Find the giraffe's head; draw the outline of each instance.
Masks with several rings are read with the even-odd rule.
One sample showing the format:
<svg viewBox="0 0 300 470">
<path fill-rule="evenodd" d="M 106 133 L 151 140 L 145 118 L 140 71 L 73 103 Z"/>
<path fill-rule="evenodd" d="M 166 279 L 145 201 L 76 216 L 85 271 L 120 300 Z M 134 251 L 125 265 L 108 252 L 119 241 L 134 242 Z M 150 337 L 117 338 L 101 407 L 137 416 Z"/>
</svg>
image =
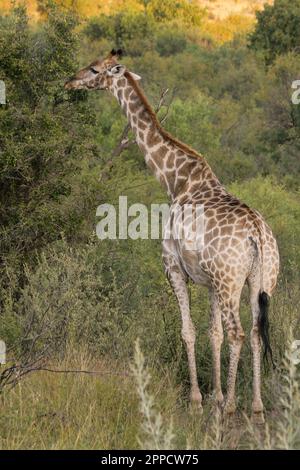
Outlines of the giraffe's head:
<svg viewBox="0 0 300 470">
<path fill-rule="evenodd" d="M 121 78 L 124 74 L 126 70 L 125 66 L 119 63 L 119 59 L 123 51 L 113 49 L 107 57 L 101 60 L 96 60 L 86 67 L 80 70 L 65 83 L 65 88 L 69 90 L 72 89 L 90 89 L 105 90 L 110 88 L 115 80 Z M 136 79 L 140 78 L 138 75 L 132 74 Z"/>
</svg>

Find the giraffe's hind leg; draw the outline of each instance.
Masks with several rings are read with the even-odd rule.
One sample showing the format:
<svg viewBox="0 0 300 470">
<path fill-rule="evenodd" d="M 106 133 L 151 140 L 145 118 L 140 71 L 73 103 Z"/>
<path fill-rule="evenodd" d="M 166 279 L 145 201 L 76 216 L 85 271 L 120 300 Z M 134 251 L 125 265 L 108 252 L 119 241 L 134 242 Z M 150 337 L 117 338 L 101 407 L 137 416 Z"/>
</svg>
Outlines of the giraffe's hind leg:
<svg viewBox="0 0 300 470">
<path fill-rule="evenodd" d="M 251 343 L 253 362 L 253 390 L 252 413 L 252 418 L 255 423 L 260 424 L 264 423 L 263 404 L 261 397 L 261 346 L 258 321 L 260 309 L 259 307 L 260 277 L 259 270 L 254 270 L 248 278 L 248 284 L 250 292 L 250 300 L 252 316 Z"/>
<path fill-rule="evenodd" d="M 227 393 L 224 408 L 225 414 L 230 415 L 234 414 L 236 409 L 235 391 L 237 370 L 240 356 L 240 353 L 244 339 L 244 332 L 240 321 L 239 308 L 241 292 L 242 288 L 233 292 L 229 298 L 220 297 L 219 301 L 222 314 L 223 323 L 227 332 L 229 344 L 230 355 L 227 385 Z"/>
</svg>

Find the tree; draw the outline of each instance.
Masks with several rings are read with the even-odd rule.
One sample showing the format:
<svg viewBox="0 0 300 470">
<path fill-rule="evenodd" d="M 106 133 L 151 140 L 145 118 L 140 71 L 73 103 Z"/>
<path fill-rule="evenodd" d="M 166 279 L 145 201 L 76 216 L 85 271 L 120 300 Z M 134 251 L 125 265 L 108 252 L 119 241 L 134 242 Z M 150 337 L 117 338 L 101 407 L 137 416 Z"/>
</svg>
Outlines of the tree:
<svg viewBox="0 0 300 470">
<path fill-rule="evenodd" d="M 273 62 L 277 55 L 283 54 L 292 51 L 299 51 L 300 37 L 300 0 L 296 0 L 292 2 L 289 0 L 275 0 L 273 5 L 266 5 L 263 11 L 257 13 L 257 25 L 250 37 L 250 47 L 258 51 L 262 51 L 265 57 L 266 63 L 269 64 Z"/>
<path fill-rule="evenodd" d="M 89 20 L 84 30 L 87 37 L 93 40 L 104 39 L 109 39 L 114 46 L 115 47 L 124 49 L 129 56 L 141 56 L 147 50 L 151 49 L 152 45 L 155 25 L 152 17 L 143 13 L 122 10 L 113 15 L 108 15 L 102 14 Z"/>
<path fill-rule="evenodd" d="M 146 11 L 153 15 L 153 16 L 157 22 L 164 22 L 168 21 L 179 20 L 187 24 L 199 26 L 201 24 L 204 14 L 204 10 L 200 8 L 198 4 L 194 1 L 182 0 L 163 0 L 165 1 L 157 0 L 150 0 L 146 6 Z"/>
<path fill-rule="evenodd" d="M 76 189 L 76 178 L 80 175 L 84 157 L 89 158 L 91 167 L 97 147 L 91 143 L 91 131 L 93 120 L 93 113 L 85 105 L 85 93 L 66 94 L 63 85 L 66 78 L 73 74 L 78 65 L 75 59 L 77 40 L 75 30 L 77 23 L 73 15 L 59 8 L 53 3 L 47 7 L 47 15 L 43 23 L 33 30 L 29 27 L 25 8 L 21 7 L 12 10 L 10 14 L 0 18 L 0 50 L 1 78 L 6 83 L 7 104 L 0 107 L 0 224 L 1 254 L 4 258 L 15 257 L 22 263 L 33 251 L 60 237 L 63 231 L 69 237 L 78 236 L 79 229 L 86 199 L 81 189 Z"/>
</svg>

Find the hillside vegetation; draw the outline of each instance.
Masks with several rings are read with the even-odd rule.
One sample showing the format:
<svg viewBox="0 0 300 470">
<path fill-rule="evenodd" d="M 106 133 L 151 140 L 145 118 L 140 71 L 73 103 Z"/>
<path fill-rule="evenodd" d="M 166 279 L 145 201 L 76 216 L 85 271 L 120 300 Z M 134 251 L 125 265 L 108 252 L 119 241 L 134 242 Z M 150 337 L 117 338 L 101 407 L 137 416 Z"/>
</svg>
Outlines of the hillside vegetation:
<svg viewBox="0 0 300 470">
<path fill-rule="evenodd" d="M 192 3 L 201 10 L 204 17 L 202 24 L 202 29 L 205 34 L 218 42 L 223 42 L 232 39 L 236 33 L 248 31 L 253 27 L 255 20 L 255 13 L 263 9 L 264 4 L 272 4 L 274 0 L 192 0 Z M 102 13 L 109 15 L 128 8 L 132 11 L 142 11 L 144 6 L 147 5 L 147 0 L 143 1 L 137 0 L 107 0 L 104 2 L 101 0 L 57 0 L 58 5 L 71 6 L 83 19 L 90 17 L 96 16 Z M 41 12 L 41 7 L 42 2 L 39 0 L 26 0 L 25 2 L 29 16 L 34 21 L 40 20 Z M 8 11 L 12 4 L 11 0 L 0 0 L 0 10 Z M 164 0 L 164 4 L 176 4 L 175 0 Z"/>
</svg>

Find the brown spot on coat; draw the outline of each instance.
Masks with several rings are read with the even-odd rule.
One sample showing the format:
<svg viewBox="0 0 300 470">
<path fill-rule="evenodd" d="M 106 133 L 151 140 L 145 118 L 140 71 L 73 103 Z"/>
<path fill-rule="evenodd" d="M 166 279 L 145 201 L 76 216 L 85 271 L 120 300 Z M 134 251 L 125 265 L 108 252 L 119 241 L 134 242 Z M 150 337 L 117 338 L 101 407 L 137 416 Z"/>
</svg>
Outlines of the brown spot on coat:
<svg viewBox="0 0 300 470">
<path fill-rule="evenodd" d="M 161 135 L 158 133 L 156 129 L 152 127 L 149 131 L 147 137 L 147 145 L 150 147 L 152 147 L 160 143 L 162 139 L 161 140 Z"/>
</svg>

